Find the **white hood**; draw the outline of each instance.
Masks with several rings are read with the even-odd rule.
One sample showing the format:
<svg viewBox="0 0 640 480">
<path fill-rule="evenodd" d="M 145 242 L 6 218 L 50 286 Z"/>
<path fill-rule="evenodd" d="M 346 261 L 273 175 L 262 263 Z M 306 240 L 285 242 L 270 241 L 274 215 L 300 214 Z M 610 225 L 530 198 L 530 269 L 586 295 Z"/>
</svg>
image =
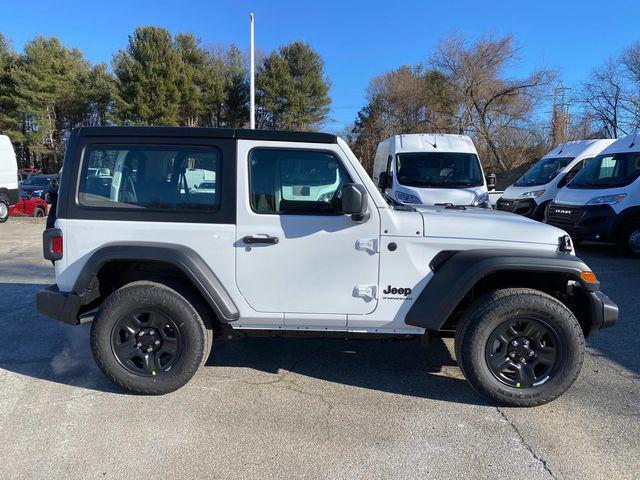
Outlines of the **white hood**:
<svg viewBox="0 0 640 480">
<path fill-rule="evenodd" d="M 624 187 L 620 187 L 600 189 L 591 188 L 589 189 L 571 188 L 565 187 L 559 191 L 553 201 L 556 204 L 582 206 L 587 204 L 591 200 L 597 197 L 626 193 L 630 190 L 631 186 L 626 186 Z"/>
<path fill-rule="evenodd" d="M 485 240 L 495 240 L 506 242 L 558 245 L 560 237 L 567 234 L 563 230 L 530 219 L 519 215 L 500 211 L 469 207 L 464 210 L 452 209 L 441 207 L 424 207 L 416 207 L 423 217 L 425 236 L 434 237 Z"/>
<path fill-rule="evenodd" d="M 512 185 L 508 187 L 503 193 L 502 198 L 509 200 L 515 200 L 519 198 L 521 194 L 534 191 L 545 190 L 545 187 L 549 187 L 548 186 L 551 181 L 546 184 L 538 185 L 518 186 Z"/>
<path fill-rule="evenodd" d="M 471 205 L 477 195 L 481 194 L 484 190 L 483 186 L 464 188 L 425 188 L 407 187 L 402 185 L 397 187 L 397 191 L 414 195 L 419 197 L 423 205 L 434 205 L 437 203 L 450 203 L 454 205 Z"/>
</svg>

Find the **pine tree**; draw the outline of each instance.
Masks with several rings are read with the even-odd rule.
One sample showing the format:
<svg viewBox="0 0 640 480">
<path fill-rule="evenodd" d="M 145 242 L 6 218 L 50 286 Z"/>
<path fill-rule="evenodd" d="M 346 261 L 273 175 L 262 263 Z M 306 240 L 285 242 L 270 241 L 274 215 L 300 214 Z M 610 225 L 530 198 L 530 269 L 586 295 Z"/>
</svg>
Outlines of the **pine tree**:
<svg viewBox="0 0 640 480">
<path fill-rule="evenodd" d="M 118 97 L 116 103 L 117 116 L 121 123 L 151 125 L 180 125 L 181 90 L 184 86 L 181 81 L 182 60 L 169 32 L 164 28 L 146 26 L 137 28 L 133 34 L 129 36 L 129 44 L 126 50 L 120 50 L 113 58 L 113 69 L 117 78 Z"/>
<path fill-rule="evenodd" d="M 323 76 L 324 70 L 324 63 L 319 55 L 307 44 L 297 41 L 282 47 L 276 52 L 272 52 L 266 59 L 256 75 L 258 114 L 258 122 L 262 127 L 280 129 L 306 130 L 315 128 L 328 116 L 330 100 L 328 94 L 330 86 L 329 80 Z"/>
</svg>

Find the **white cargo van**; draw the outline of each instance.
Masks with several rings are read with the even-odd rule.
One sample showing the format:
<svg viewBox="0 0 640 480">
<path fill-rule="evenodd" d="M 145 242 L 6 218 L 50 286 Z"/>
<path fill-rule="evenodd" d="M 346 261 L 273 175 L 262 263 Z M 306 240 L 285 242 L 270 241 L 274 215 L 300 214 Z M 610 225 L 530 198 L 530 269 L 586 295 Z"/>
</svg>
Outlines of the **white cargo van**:
<svg viewBox="0 0 640 480">
<path fill-rule="evenodd" d="M 631 135 L 617 140 L 586 165 L 565 187 L 561 189 L 547 209 L 545 221 L 568 232 L 575 241 L 590 240 L 609 242 L 616 242 L 622 252 L 631 256 L 640 257 L 640 136 Z"/>
<path fill-rule="evenodd" d="M 614 139 L 595 139 L 568 142 L 556 146 L 537 162 L 512 185 L 507 188 L 496 204 L 497 209 L 512 212 L 538 220 L 542 220 L 547 206 L 553 199 L 560 188 L 564 187 L 583 167 L 586 163 L 592 159 L 604 149 L 613 143 Z"/>
<path fill-rule="evenodd" d="M 18 178 L 16 158 L 10 139 L 5 135 L 0 135 L 0 223 L 4 222 L 8 219 L 9 213 L 9 206 L 18 202 Z"/>
<path fill-rule="evenodd" d="M 427 205 L 446 204 L 472 206 L 491 208 L 486 182 L 476 149 L 471 139 L 463 135 L 439 134 L 406 134 L 393 136 L 379 143 L 374 161 L 373 178 L 380 190 L 394 200 L 402 203 Z"/>
</svg>

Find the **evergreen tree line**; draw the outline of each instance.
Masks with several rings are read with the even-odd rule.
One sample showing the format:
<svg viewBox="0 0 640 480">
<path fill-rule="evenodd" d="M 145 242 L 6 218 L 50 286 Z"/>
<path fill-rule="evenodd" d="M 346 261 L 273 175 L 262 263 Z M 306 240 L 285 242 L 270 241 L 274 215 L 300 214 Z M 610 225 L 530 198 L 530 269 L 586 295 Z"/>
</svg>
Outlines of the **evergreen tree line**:
<svg viewBox="0 0 640 480">
<path fill-rule="evenodd" d="M 0 133 L 10 135 L 21 166 L 36 166 L 48 172 L 56 172 L 60 168 L 68 135 L 73 128 L 81 126 L 128 125 L 158 125 L 224 127 L 242 127 L 247 125 L 249 93 L 247 62 L 244 55 L 235 45 L 205 48 L 192 34 L 171 35 L 166 29 L 155 27 L 139 27 L 130 35 L 126 49 L 116 52 L 109 66 L 103 63 L 92 65 L 78 49 L 67 48 L 56 38 L 37 37 L 25 45 L 22 53 L 15 52 L 6 38 L 0 33 Z M 329 110 L 329 80 L 325 77 L 323 60 L 308 44 L 296 41 L 266 55 L 260 54 L 256 72 L 256 128 L 303 130 L 314 129 L 325 120 Z"/>
</svg>

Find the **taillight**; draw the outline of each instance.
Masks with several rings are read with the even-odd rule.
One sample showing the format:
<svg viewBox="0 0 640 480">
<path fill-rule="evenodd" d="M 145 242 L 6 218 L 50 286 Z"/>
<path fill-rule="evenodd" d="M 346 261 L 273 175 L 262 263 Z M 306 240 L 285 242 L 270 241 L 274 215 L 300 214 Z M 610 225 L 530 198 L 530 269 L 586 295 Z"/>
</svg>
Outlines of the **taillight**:
<svg viewBox="0 0 640 480">
<path fill-rule="evenodd" d="M 62 259 L 63 255 L 63 242 L 62 231 L 57 228 L 52 228 L 44 230 L 43 234 L 43 255 L 46 260 L 56 261 Z"/>
<path fill-rule="evenodd" d="M 56 236 L 51 239 L 51 251 L 54 253 L 62 255 L 63 253 L 63 241 L 62 236 Z"/>
</svg>

